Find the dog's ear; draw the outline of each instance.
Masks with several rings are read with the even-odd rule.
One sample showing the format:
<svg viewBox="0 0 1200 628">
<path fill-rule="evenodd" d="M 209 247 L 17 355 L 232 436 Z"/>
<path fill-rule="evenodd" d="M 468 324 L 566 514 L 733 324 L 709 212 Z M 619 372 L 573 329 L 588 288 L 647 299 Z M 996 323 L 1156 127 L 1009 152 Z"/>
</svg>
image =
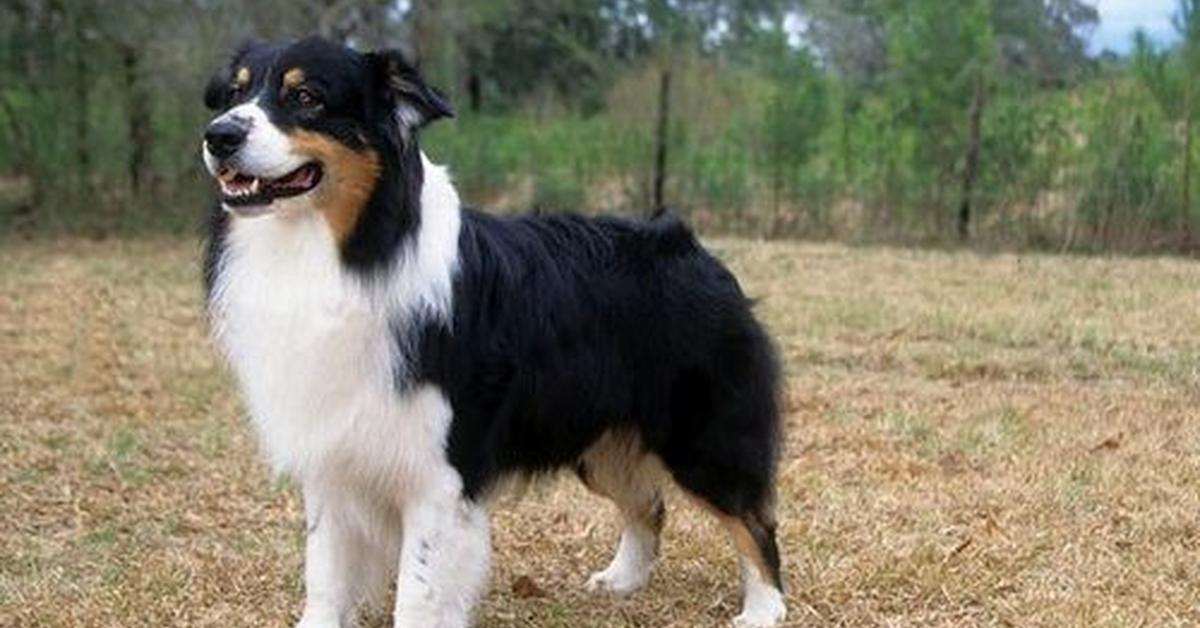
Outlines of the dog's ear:
<svg viewBox="0 0 1200 628">
<path fill-rule="evenodd" d="M 231 80 L 232 82 L 232 72 L 230 68 L 226 67 L 219 70 L 211 77 L 204 91 L 204 104 L 209 110 L 217 111 L 225 108 L 228 102 Z"/>
<path fill-rule="evenodd" d="M 385 101 L 393 112 L 399 124 L 408 129 L 419 129 L 430 123 L 439 119 L 453 117 L 454 113 L 447 99 L 441 92 L 425 83 L 417 69 L 413 67 L 400 50 L 386 50 L 367 54 L 367 59 L 378 84 L 383 90 Z"/>
</svg>

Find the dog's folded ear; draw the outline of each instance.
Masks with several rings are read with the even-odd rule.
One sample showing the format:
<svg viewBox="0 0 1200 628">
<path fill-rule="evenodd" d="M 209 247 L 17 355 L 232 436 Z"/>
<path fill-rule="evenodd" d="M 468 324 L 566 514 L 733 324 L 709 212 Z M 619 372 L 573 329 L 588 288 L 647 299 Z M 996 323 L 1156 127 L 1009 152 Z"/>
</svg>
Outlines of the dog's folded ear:
<svg viewBox="0 0 1200 628">
<path fill-rule="evenodd" d="M 366 55 L 373 71 L 384 91 L 388 102 L 394 111 L 399 123 L 409 129 L 418 129 L 438 119 L 453 117 L 454 113 L 446 97 L 439 91 L 426 83 L 417 69 L 410 64 L 403 53 L 397 49 L 369 53 Z"/>
<path fill-rule="evenodd" d="M 210 110 L 216 111 L 225 107 L 227 103 L 229 88 L 230 83 L 232 79 L 232 72 L 227 68 L 223 68 L 215 73 L 210 79 L 204 91 L 204 104 Z"/>
</svg>

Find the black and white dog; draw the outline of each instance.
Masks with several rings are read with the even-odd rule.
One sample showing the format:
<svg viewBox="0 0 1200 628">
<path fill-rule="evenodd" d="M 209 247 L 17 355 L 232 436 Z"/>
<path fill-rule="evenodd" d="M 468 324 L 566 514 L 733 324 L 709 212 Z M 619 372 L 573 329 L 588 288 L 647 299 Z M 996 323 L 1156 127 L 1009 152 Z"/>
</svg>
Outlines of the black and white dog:
<svg viewBox="0 0 1200 628">
<path fill-rule="evenodd" d="M 773 627 L 786 615 L 772 508 L 778 442 L 777 369 L 771 346 L 734 277 L 675 219 L 665 215 L 646 221 L 566 216 L 501 219 L 464 208 L 446 171 L 425 158 L 416 139 L 421 126 L 451 114 L 448 104 L 397 52 L 361 53 L 311 37 L 294 43 L 245 45 L 207 87 L 206 104 L 219 113 L 204 135 L 204 164 L 219 184 L 220 202 L 211 214 L 205 277 L 213 330 L 240 383 L 250 414 L 273 464 L 302 486 L 307 522 L 304 628 L 350 626 L 362 606 L 380 602 L 396 584 L 395 625 L 405 628 L 458 628 L 470 625 L 473 608 L 487 581 L 490 547 L 487 502 L 503 479 L 572 468 L 587 486 L 617 503 L 625 524 L 613 562 L 587 582 L 588 589 L 625 595 L 647 584 L 665 517 L 660 488 L 668 477 L 727 526 L 743 563 L 744 607 L 735 626 Z"/>
</svg>

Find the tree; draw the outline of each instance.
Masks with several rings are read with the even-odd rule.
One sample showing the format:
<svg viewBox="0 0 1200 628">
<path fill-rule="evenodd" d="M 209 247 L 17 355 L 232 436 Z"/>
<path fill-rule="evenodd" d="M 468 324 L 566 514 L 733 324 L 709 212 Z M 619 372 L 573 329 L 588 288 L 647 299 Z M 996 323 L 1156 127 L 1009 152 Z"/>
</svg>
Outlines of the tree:
<svg viewBox="0 0 1200 628">
<path fill-rule="evenodd" d="M 939 187 L 956 177 L 960 181 L 961 189 L 956 215 L 957 233 L 962 240 L 969 238 L 974 190 L 979 171 L 983 114 L 994 73 L 997 53 L 989 3 L 985 0 L 966 0 L 948 5 L 938 0 L 912 0 L 902 10 L 889 16 L 891 78 L 889 88 L 894 109 L 901 122 L 921 130 L 918 148 L 920 159 L 936 165 L 934 185 Z"/>
<path fill-rule="evenodd" d="M 1098 18 L 1095 9 L 1081 0 L 961 0 L 957 2 L 873 0 L 807 0 L 801 4 L 808 21 L 806 38 L 820 60 L 843 80 L 845 106 L 850 113 L 882 91 L 887 111 L 915 151 L 896 165 L 909 171 L 908 180 L 924 190 L 925 203 L 937 207 L 949 194 L 942 189 L 957 181 L 956 230 L 960 239 L 968 238 L 976 207 L 977 186 L 985 166 L 983 151 L 989 102 L 995 89 L 1027 81 L 1043 87 L 1070 86 L 1085 76 L 1089 65 L 1082 36 Z M 849 137 L 842 137 L 844 161 L 849 162 Z"/>
<path fill-rule="evenodd" d="M 767 108 L 764 122 L 765 142 L 771 181 L 771 197 L 774 214 L 779 215 L 782 194 L 788 183 L 797 179 L 801 169 L 814 157 L 820 136 L 826 124 L 829 109 L 827 80 L 807 53 L 788 49 L 785 42 L 777 41 L 774 51 L 777 61 L 773 66 L 772 76 L 777 87 Z"/>
<path fill-rule="evenodd" d="M 1096 7 L 1081 0 L 992 0 L 994 26 L 1006 70 L 1011 75 L 1032 80 L 1041 86 L 1058 87 L 1074 84 L 1082 79 L 1092 64 L 1087 55 L 1085 37 L 1100 20 Z"/>
<path fill-rule="evenodd" d="M 1173 24 L 1182 38 L 1180 57 L 1183 72 L 1181 81 L 1183 134 L 1181 178 L 1181 199 L 1179 213 L 1179 246 L 1182 251 L 1190 251 L 1193 246 L 1191 223 L 1192 203 L 1193 145 L 1196 110 L 1200 102 L 1200 88 L 1195 77 L 1200 70 L 1200 0 L 1179 0 L 1178 11 Z"/>
</svg>

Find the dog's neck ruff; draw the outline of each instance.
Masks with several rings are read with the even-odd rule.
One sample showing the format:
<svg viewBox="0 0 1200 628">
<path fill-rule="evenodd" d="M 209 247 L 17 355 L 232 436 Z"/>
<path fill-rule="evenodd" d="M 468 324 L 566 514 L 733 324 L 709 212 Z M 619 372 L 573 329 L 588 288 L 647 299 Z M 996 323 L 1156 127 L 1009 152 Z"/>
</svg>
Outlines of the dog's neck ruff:
<svg viewBox="0 0 1200 628">
<path fill-rule="evenodd" d="M 433 320 L 449 320 L 452 307 L 452 287 L 454 275 L 458 269 L 458 247 L 461 224 L 461 206 L 460 199 L 445 167 L 433 164 L 422 153 L 421 158 L 424 176 L 420 197 L 420 218 L 417 232 L 406 240 L 389 267 L 372 275 L 367 281 L 390 300 L 387 306 L 398 308 L 412 317 L 426 316 Z"/>
<path fill-rule="evenodd" d="M 445 167 L 434 164 L 422 153 L 421 160 L 424 174 L 416 230 L 404 238 L 386 265 L 365 275 L 353 273 L 339 261 L 338 243 L 332 230 L 320 212 L 310 207 L 290 207 L 274 216 L 254 219 L 233 219 L 230 224 L 212 300 L 212 307 L 220 324 L 222 310 L 228 305 L 227 292 L 233 280 L 260 282 L 266 290 L 260 296 L 268 298 L 282 290 L 311 290 L 331 280 L 379 304 L 380 310 L 441 320 L 448 319 L 451 309 L 453 277 L 458 268 L 458 241 L 461 222 L 460 198 Z M 289 279 L 306 275 L 311 279 L 294 286 L 285 285 Z"/>
<path fill-rule="evenodd" d="M 461 217 L 459 199 L 445 169 L 423 159 L 424 175 L 417 228 L 400 242 L 388 263 L 365 274 L 348 267 L 343 261 L 334 232 L 318 210 L 299 206 L 261 218 L 235 219 L 230 222 L 210 304 L 214 331 L 246 394 L 247 405 L 277 471 L 303 474 L 330 453 L 322 450 L 363 417 L 383 412 L 394 403 L 397 382 L 409 380 L 407 350 L 405 332 L 426 323 L 451 320 L 452 285 L 458 264 L 458 241 Z"/>
</svg>

